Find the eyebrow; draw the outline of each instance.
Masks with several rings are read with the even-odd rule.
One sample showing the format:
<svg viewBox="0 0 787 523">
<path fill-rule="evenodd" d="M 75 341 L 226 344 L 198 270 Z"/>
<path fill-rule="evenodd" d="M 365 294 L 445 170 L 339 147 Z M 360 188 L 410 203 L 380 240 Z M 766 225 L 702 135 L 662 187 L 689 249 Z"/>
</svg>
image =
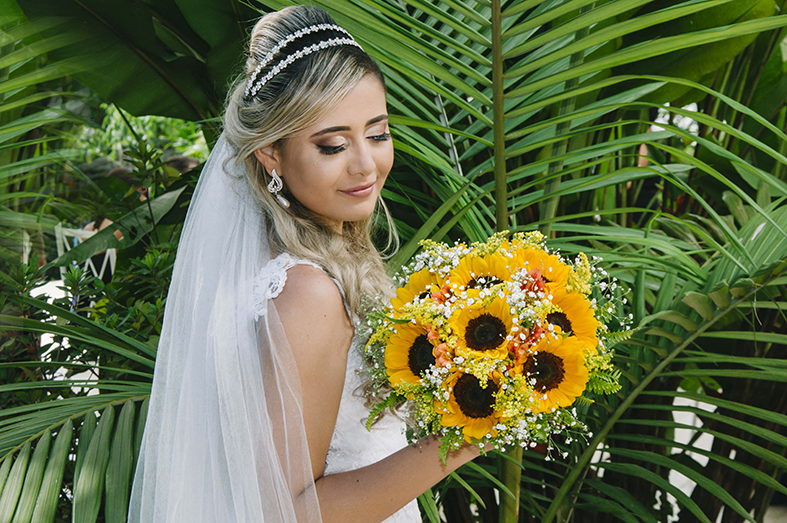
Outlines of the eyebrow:
<svg viewBox="0 0 787 523">
<path fill-rule="evenodd" d="M 348 131 L 352 129 L 347 126 L 335 126 L 333 127 L 329 127 L 317 132 L 309 137 L 312 138 L 326 134 L 342 131 Z M 366 122 L 366 127 L 381 121 L 388 120 L 388 114 L 382 114 L 378 116 L 373 118 Z"/>
</svg>

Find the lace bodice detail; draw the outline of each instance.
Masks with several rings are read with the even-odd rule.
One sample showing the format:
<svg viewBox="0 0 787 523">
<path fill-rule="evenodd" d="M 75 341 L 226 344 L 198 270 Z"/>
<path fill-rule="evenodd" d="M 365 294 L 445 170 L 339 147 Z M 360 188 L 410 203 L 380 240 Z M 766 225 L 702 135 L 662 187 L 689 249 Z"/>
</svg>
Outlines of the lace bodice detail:
<svg viewBox="0 0 787 523">
<path fill-rule="evenodd" d="M 383 416 L 368 432 L 365 425 L 369 410 L 361 391 L 365 378 L 362 374 L 362 359 L 363 343 L 356 329 L 347 357 L 346 374 L 336 422 L 326 459 L 325 475 L 353 470 L 372 464 L 390 455 L 407 445 L 403 422 L 392 415 Z M 255 319 L 265 315 L 269 299 L 273 299 L 281 293 L 286 283 L 288 269 L 298 264 L 306 264 L 323 269 L 310 261 L 298 259 L 285 252 L 270 261 L 255 278 L 253 287 L 255 310 Z M 383 523 L 420 523 L 421 519 L 416 500 L 413 500 Z M 349 310 L 345 300 L 345 307 L 355 326 L 359 318 Z M 344 292 L 337 280 L 331 278 L 337 286 L 344 301 Z"/>
<path fill-rule="evenodd" d="M 254 301 L 254 317 L 255 321 L 267 313 L 268 300 L 275 298 L 283 291 L 287 278 L 287 270 L 292 267 L 299 264 L 306 264 L 322 270 L 320 266 L 310 261 L 296 258 L 285 252 L 270 260 L 257 275 L 254 280 L 252 292 Z M 331 277 L 332 281 L 336 283 L 344 301 L 344 293 L 337 280 Z M 345 301 L 345 308 L 351 317 L 350 313 Z"/>
</svg>

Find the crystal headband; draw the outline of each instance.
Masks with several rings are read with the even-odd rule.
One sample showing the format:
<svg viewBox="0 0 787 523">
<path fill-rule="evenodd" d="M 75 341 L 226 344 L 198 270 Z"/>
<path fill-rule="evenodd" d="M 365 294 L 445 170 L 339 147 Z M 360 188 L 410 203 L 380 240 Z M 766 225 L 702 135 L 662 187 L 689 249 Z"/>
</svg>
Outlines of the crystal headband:
<svg viewBox="0 0 787 523">
<path fill-rule="evenodd" d="M 245 90 L 245 97 L 254 96 L 269 81 L 277 74 L 299 58 L 328 47 L 344 45 L 353 45 L 363 50 L 363 49 L 344 28 L 334 24 L 317 24 L 299 30 L 289 35 L 268 52 L 249 77 Z M 292 53 L 278 63 L 264 76 L 257 81 L 256 78 L 260 71 L 267 65 L 271 63 L 275 55 L 294 40 L 315 32 L 325 30 L 332 30 L 347 34 L 348 38 L 333 38 L 321 41 Z"/>
</svg>

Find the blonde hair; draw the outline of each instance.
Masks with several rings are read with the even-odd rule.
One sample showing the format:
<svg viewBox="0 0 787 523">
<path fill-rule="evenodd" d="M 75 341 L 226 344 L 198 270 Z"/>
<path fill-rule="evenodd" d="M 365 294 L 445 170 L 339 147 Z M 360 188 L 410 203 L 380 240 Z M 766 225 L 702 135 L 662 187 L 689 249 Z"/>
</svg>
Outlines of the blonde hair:
<svg viewBox="0 0 787 523">
<path fill-rule="evenodd" d="M 298 59 L 275 75 L 250 99 L 244 96 L 247 79 L 270 50 L 289 35 L 300 29 L 317 24 L 336 24 L 323 9 L 309 6 L 291 6 L 265 15 L 255 24 L 250 37 L 249 53 L 244 70 L 232 83 L 227 96 L 223 125 L 225 136 L 237 152 L 236 159 L 245 163 L 248 179 L 267 218 L 269 243 L 272 251 L 285 252 L 318 264 L 340 283 L 351 311 L 362 313 L 374 297 L 389 298 L 393 293 L 391 280 L 372 238 L 381 214 L 385 217 L 388 233 L 386 251 L 393 245 L 394 252 L 398 247 L 398 239 L 392 217 L 381 198 L 377 202 L 374 214 L 368 218 L 343 224 L 342 235 L 335 232 L 323 218 L 301 204 L 285 188 L 283 192 L 291 204 L 286 210 L 266 188 L 272 178 L 253 153 L 260 147 L 280 144 L 289 137 L 299 133 L 315 124 L 336 108 L 366 75 L 374 75 L 385 86 L 384 78 L 377 63 L 359 48 L 347 45 L 326 48 Z M 258 79 L 267 73 L 280 58 L 314 41 L 315 34 L 299 39 L 282 49 L 281 54 L 259 71 Z"/>
</svg>

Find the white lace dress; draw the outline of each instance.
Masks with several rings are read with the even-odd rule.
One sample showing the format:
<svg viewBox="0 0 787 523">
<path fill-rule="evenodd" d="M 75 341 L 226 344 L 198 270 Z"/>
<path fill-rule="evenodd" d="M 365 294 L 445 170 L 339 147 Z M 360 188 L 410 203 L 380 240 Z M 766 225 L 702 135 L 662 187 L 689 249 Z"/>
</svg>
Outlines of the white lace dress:
<svg viewBox="0 0 787 523">
<path fill-rule="evenodd" d="M 357 334 L 353 338 L 348 354 L 344 386 L 334 431 L 326 458 L 325 475 L 353 470 L 372 464 L 392 454 L 407 445 L 404 433 L 404 423 L 390 415 L 384 416 L 368 431 L 363 424 L 369 415 L 360 388 L 364 381 L 359 371 L 361 370 L 363 345 Z M 298 264 L 307 264 L 322 269 L 317 265 L 309 261 L 296 258 L 287 253 L 283 253 L 270 261 L 261 271 L 255 281 L 254 288 L 255 305 L 259 314 L 269 299 L 277 296 L 283 289 L 286 282 L 288 269 Z M 383 523 L 420 523 L 421 519 L 417 501 L 413 500 L 390 517 Z M 356 325 L 359 318 L 348 310 L 345 301 L 345 307 Z M 337 280 L 331 278 L 337 286 L 344 300 L 344 293 Z"/>
</svg>

